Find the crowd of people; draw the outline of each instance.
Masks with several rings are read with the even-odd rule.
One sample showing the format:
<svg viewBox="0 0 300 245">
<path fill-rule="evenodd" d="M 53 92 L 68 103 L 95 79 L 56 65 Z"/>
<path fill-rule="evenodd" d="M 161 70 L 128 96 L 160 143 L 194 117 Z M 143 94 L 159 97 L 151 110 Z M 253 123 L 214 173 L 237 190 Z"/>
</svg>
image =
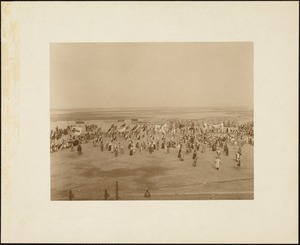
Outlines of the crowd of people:
<svg viewBox="0 0 300 245">
<path fill-rule="evenodd" d="M 129 155 L 132 156 L 138 153 L 141 154 L 148 151 L 150 155 L 157 151 L 164 151 L 165 154 L 169 154 L 172 148 L 177 151 L 177 156 L 180 161 L 184 161 L 185 156 L 191 156 L 192 160 L 192 164 L 195 168 L 197 165 L 198 154 L 205 153 L 209 149 L 216 152 L 215 167 L 218 171 L 220 169 L 221 155 L 229 156 L 229 146 L 235 146 L 236 151 L 235 153 L 237 165 L 239 168 L 241 165 L 242 148 L 244 144 L 249 144 L 254 145 L 254 137 L 253 122 L 234 125 L 234 131 L 229 131 L 229 127 L 215 127 L 211 127 L 211 125 L 203 125 L 203 127 L 198 127 L 193 124 L 170 123 L 159 126 L 155 125 L 145 125 L 137 127 L 137 124 L 131 129 L 122 125 L 120 131 L 114 124 L 107 132 L 102 132 L 101 128 L 96 125 L 85 125 L 86 129 L 85 134 L 74 136 L 70 125 L 65 129 L 57 129 L 51 132 L 51 136 L 50 151 L 53 152 L 69 148 L 73 151 L 75 146 L 79 155 L 83 153 L 82 145 L 92 140 L 93 145 L 100 148 L 101 151 L 107 151 L 112 152 L 116 158 L 121 154 L 127 154 L 127 149 Z M 123 145 L 124 141 L 126 145 L 125 150 Z"/>
<path fill-rule="evenodd" d="M 85 127 L 85 133 L 80 135 L 74 135 L 74 128 L 70 125 L 69 125 L 65 128 L 58 128 L 58 126 L 56 126 L 55 130 L 51 130 L 50 135 L 50 153 L 55 152 L 59 150 L 62 150 L 70 148 L 73 150 L 77 145 L 88 143 L 89 140 L 93 138 L 97 133 L 98 135 L 100 131 L 101 133 L 101 128 L 94 124 L 90 124 L 92 125 L 84 125 Z"/>
</svg>

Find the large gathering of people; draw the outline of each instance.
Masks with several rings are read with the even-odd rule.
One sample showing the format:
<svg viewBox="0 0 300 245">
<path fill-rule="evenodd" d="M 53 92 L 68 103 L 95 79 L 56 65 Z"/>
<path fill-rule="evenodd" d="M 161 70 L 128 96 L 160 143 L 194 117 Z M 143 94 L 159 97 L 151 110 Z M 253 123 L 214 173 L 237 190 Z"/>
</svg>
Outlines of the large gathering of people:
<svg viewBox="0 0 300 245">
<path fill-rule="evenodd" d="M 197 165 L 198 154 L 205 154 L 208 149 L 217 153 L 215 161 L 216 170 L 220 168 L 221 155 L 229 156 L 229 146 L 235 146 L 236 152 L 235 152 L 237 167 L 241 166 L 242 147 L 246 144 L 254 145 L 254 127 L 253 122 L 242 123 L 234 122 L 223 122 L 219 124 L 210 124 L 202 123 L 195 125 L 195 122 L 170 120 L 162 124 L 153 125 L 145 123 L 141 124 L 127 125 L 124 124 L 118 127 L 113 124 L 107 131 L 103 132 L 99 126 L 94 124 L 90 125 L 84 125 L 85 129 L 84 133 L 75 135 L 72 126 L 66 126 L 68 128 L 51 130 L 50 137 L 50 152 L 54 152 L 70 148 L 73 152 L 75 146 L 79 155 L 83 153 L 82 145 L 91 142 L 94 147 L 99 147 L 101 152 L 108 151 L 113 153 L 115 157 L 124 154 L 128 154 L 132 156 L 146 152 L 152 154 L 156 151 L 164 151 L 165 154 L 176 151 L 179 160 L 184 161 L 185 156 L 190 156 L 192 160 L 192 164 L 195 168 Z"/>
</svg>

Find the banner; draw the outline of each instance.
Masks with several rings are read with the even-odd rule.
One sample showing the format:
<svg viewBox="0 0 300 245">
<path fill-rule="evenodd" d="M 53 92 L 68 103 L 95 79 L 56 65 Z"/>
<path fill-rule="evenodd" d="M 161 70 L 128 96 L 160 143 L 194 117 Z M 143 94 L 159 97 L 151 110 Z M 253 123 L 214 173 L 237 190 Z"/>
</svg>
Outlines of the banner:
<svg viewBox="0 0 300 245">
<path fill-rule="evenodd" d="M 131 130 L 130 132 L 135 131 L 137 129 L 138 125 L 135 125 Z"/>
<path fill-rule="evenodd" d="M 155 132 L 159 132 L 161 127 L 161 125 L 155 125 L 155 129 L 154 127 Z"/>
<path fill-rule="evenodd" d="M 142 128 L 142 129 L 144 132 L 147 128 L 148 127 L 147 124 L 144 124 Z"/>
<path fill-rule="evenodd" d="M 212 125 L 213 128 L 219 130 L 217 131 L 223 132 L 224 131 L 224 127 L 223 123 L 216 125 Z"/>
<path fill-rule="evenodd" d="M 140 132 L 142 126 L 138 125 L 136 129 L 134 131 L 138 133 Z"/>
<path fill-rule="evenodd" d="M 236 127 L 229 127 L 228 129 L 227 127 L 227 132 L 230 133 L 238 133 L 238 128 Z"/>
<path fill-rule="evenodd" d="M 121 125 L 121 126 L 118 131 L 119 132 L 125 132 L 127 128 L 126 124 L 125 124 Z"/>
<path fill-rule="evenodd" d="M 117 124 L 116 127 L 113 123 L 111 126 L 106 133 L 106 134 L 117 129 Z"/>
<path fill-rule="evenodd" d="M 167 124 L 165 122 L 165 124 L 161 126 L 160 131 L 160 132 L 165 133 L 166 133 L 167 128 Z"/>
<path fill-rule="evenodd" d="M 78 135 L 76 136 L 81 135 L 82 129 L 81 127 L 72 127 L 71 131 L 73 135 Z"/>
<path fill-rule="evenodd" d="M 126 124 L 124 124 L 126 123 L 122 124 L 119 128 L 120 131 L 122 128 L 126 128 Z"/>
</svg>

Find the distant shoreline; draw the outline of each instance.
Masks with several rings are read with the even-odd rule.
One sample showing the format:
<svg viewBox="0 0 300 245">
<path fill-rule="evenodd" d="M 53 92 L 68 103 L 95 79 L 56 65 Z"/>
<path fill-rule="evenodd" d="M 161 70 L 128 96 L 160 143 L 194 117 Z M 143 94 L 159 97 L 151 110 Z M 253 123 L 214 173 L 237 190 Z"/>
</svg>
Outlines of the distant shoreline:
<svg viewBox="0 0 300 245">
<path fill-rule="evenodd" d="M 223 108 L 201 107 L 195 108 L 164 108 L 137 108 L 133 109 L 125 108 L 121 109 L 113 108 L 106 109 L 101 108 L 89 109 L 85 110 L 83 109 L 63 110 L 59 111 L 55 110 L 50 112 L 50 119 L 51 123 L 84 121 L 92 121 L 105 122 L 114 121 L 114 122 L 126 120 L 137 119 L 144 121 L 161 121 L 178 119 L 183 120 L 227 120 L 250 121 L 254 118 L 254 114 L 253 110 L 239 107 Z"/>
<path fill-rule="evenodd" d="M 73 108 L 62 107 L 58 108 L 50 108 L 50 111 L 61 111 L 63 110 L 68 111 L 87 110 L 153 110 L 168 109 L 172 110 L 173 109 L 238 109 L 253 110 L 253 107 L 249 106 L 182 106 L 178 107 L 174 106 L 175 107 L 90 107 L 84 108 L 86 107 L 78 108 L 75 107 Z"/>
</svg>

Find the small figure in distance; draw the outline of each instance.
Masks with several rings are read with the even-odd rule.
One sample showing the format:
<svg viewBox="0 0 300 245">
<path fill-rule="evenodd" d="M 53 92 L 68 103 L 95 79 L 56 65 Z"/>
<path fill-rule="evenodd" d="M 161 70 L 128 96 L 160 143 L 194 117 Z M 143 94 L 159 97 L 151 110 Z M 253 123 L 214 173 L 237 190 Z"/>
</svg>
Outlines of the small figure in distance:
<svg viewBox="0 0 300 245">
<path fill-rule="evenodd" d="M 178 158 L 181 159 L 181 151 L 182 153 L 181 146 L 178 151 Z"/>
<path fill-rule="evenodd" d="M 78 144 L 77 151 L 78 151 L 78 155 L 81 155 L 82 153 L 82 148 L 80 144 Z"/>
<path fill-rule="evenodd" d="M 133 156 L 133 147 L 131 146 L 130 148 L 129 155 L 132 156 Z"/>
<path fill-rule="evenodd" d="M 151 197 L 151 193 L 150 195 L 149 190 L 147 187 L 145 191 L 144 197 Z"/>
<path fill-rule="evenodd" d="M 197 151 L 195 148 L 193 151 L 193 162 L 192 166 L 195 167 L 196 167 L 198 156 L 197 155 Z"/>
<path fill-rule="evenodd" d="M 227 157 L 229 154 L 229 149 L 227 143 L 225 143 L 224 147 L 224 151 Z"/>
<path fill-rule="evenodd" d="M 118 155 L 119 150 L 118 149 L 117 145 L 115 145 L 114 150 L 114 154 L 116 158 Z"/>
<path fill-rule="evenodd" d="M 219 170 L 220 166 L 220 161 L 221 161 L 219 156 L 217 156 L 215 160 L 216 165 L 216 169 Z"/>
<path fill-rule="evenodd" d="M 105 189 L 104 197 L 106 201 L 107 200 L 108 200 L 109 195 L 110 196 L 108 192 L 107 193 L 107 189 Z"/>
<path fill-rule="evenodd" d="M 221 152 L 222 151 L 218 148 L 216 151 L 218 158 L 220 156 Z"/>
<path fill-rule="evenodd" d="M 240 168 L 241 164 L 241 162 L 240 157 L 238 160 L 237 167 Z"/>
<path fill-rule="evenodd" d="M 238 162 L 240 158 L 240 153 L 238 152 L 236 152 L 235 156 L 236 154 L 236 161 Z"/>
<path fill-rule="evenodd" d="M 197 165 L 198 156 L 197 156 L 193 159 L 193 163 L 192 166 L 194 167 L 198 166 Z"/>
<path fill-rule="evenodd" d="M 242 153 L 242 144 L 240 142 L 239 147 L 237 152 L 238 152 L 241 157 Z"/>
<path fill-rule="evenodd" d="M 72 190 L 69 190 L 69 200 L 72 201 L 73 199 L 74 197 L 75 199 L 74 193 L 73 195 Z"/>
<path fill-rule="evenodd" d="M 241 164 L 240 156 L 241 156 L 239 152 L 237 152 L 236 155 L 237 167 L 240 168 Z"/>
</svg>

